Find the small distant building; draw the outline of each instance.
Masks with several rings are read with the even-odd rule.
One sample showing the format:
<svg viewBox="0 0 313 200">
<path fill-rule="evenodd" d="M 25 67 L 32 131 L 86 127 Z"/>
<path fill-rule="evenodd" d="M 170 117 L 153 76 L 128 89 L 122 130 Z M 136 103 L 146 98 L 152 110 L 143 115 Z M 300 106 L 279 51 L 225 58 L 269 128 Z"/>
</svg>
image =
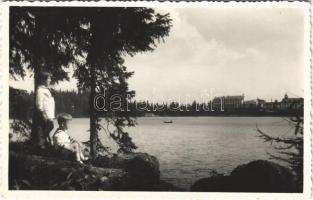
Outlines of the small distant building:
<svg viewBox="0 0 313 200">
<path fill-rule="evenodd" d="M 273 112 L 275 109 L 275 103 L 273 102 L 266 102 L 264 106 L 265 111 Z"/>
<path fill-rule="evenodd" d="M 278 110 L 279 108 L 279 104 L 277 100 L 273 101 L 275 102 L 266 102 L 264 106 L 264 110 L 268 112 L 273 112 Z"/>
<path fill-rule="evenodd" d="M 253 112 L 260 111 L 264 111 L 265 109 L 265 107 L 266 101 L 262 99 L 257 98 L 257 99 L 248 100 L 243 102 L 243 107 L 242 105 L 243 110 L 248 111 L 255 111 Z"/>
<path fill-rule="evenodd" d="M 266 102 L 264 106 L 265 111 L 273 112 L 274 110 L 274 102 Z"/>
<path fill-rule="evenodd" d="M 257 107 L 257 101 L 255 100 L 246 100 L 248 101 L 244 101 L 243 104 L 243 108 L 246 110 L 252 109 L 256 109 Z"/>
<path fill-rule="evenodd" d="M 212 104 L 213 110 L 218 111 L 235 111 L 239 110 L 242 106 L 244 99 L 244 95 L 238 95 L 234 96 L 225 96 L 215 97 L 212 102 Z"/>
<path fill-rule="evenodd" d="M 256 103 L 257 101 L 257 109 L 260 111 L 264 111 L 265 109 L 265 107 L 266 101 L 262 99 L 257 98 Z"/>
<path fill-rule="evenodd" d="M 279 108 L 281 111 L 290 112 L 303 112 L 304 103 L 304 99 L 302 98 L 289 98 L 287 94 L 285 94 L 284 98 L 281 100 Z"/>
</svg>

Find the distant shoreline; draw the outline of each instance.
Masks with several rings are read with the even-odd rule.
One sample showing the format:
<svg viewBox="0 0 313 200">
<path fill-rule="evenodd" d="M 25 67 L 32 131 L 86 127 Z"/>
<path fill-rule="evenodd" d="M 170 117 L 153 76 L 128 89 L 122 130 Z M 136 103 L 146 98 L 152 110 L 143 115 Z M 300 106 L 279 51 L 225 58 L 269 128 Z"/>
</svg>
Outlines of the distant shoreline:
<svg viewBox="0 0 313 200">
<path fill-rule="evenodd" d="M 185 117 L 291 117 L 300 116 L 296 114 L 271 114 L 273 115 L 267 114 L 260 114 L 262 115 L 253 114 L 247 115 L 249 114 L 217 114 L 213 115 L 155 115 L 151 116 L 149 115 L 147 116 L 143 115 L 139 115 L 135 116 L 133 115 L 128 117 L 142 118 L 146 118 L 161 117 L 167 118 L 174 117 L 184 118 Z M 89 118 L 89 116 L 77 116 L 73 115 L 73 118 L 77 119 L 84 118 Z M 14 120 L 13 118 L 9 118 L 9 120 Z M 104 118 L 104 116 L 100 116 L 100 118 Z M 299 115 L 302 116 L 303 118 L 303 115 Z"/>
<path fill-rule="evenodd" d="M 296 115 L 187 115 L 183 116 L 179 115 L 175 116 L 176 115 L 156 115 L 154 116 L 133 116 L 131 117 L 141 118 L 145 118 L 162 117 L 182 117 L 180 118 L 189 117 L 292 117 Z M 80 117 L 72 117 L 77 119 L 82 118 L 89 118 L 89 116 L 84 116 Z"/>
</svg>

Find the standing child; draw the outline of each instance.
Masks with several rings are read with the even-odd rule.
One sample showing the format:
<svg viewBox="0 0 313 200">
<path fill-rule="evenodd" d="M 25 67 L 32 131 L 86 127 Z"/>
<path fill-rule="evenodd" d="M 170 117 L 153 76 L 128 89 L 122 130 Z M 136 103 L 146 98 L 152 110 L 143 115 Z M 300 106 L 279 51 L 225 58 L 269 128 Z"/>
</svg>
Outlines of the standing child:
<svg viewBox="0 0 313 200">
<path fill-rule="evenodd" d="M 35 114 L 38 121 L 34 124 L 35 126 L 36 133 L 38 145 L 41 149 L 45 149 L 47 143 L 49 139 L 49 133 L 53 130 L 54 126 L 53 124 L 53 120 L 55 117 L 55 102 L 53 96 L 52 96 L 49 88 L 50 86 L 51 78 L 51 74 L 47 72 L 41 72 L 38 86 L 36 89 L 36 103 Z"/>
<path fill-rule="evenodd" d="M 73 117 L 69 114 L 65 113 L 61 113 L 58 117 L 57 119 L 59 126 L 57 130 L 55 132 L 53 136 L 53 143 L 55 147 L 59 150 L 61 150 L 61 153 L 66 154 L 69 152 L 75 154 L 75 158 L 77 162 L 83 163 L 81 162 L 88 159 L 84 157 L 80 144 L 68 135 L 67 130 L 68 130 L 69 122 L 72 118 Z"/>
</svg>

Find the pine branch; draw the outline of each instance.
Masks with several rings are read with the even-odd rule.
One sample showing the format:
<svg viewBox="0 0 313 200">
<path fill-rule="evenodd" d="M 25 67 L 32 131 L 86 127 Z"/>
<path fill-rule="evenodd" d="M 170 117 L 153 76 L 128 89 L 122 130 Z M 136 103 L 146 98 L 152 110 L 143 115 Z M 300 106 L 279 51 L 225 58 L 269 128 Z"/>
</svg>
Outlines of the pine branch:
<svg viewBox="0 0 313 200">
<path fill-rule="evenodd" d="M 301 138 L 288 138 L 274 137 L 269 135 L 265 133 L 257 127 L 257 131 L 261 134 L 260 135 L 259 137 L 263 138 L 266 142 L 270 142 L 273 143 L 271 142 L 283 143 L 295 145 L 302 143 L 303 139 Z"/>
</svg>

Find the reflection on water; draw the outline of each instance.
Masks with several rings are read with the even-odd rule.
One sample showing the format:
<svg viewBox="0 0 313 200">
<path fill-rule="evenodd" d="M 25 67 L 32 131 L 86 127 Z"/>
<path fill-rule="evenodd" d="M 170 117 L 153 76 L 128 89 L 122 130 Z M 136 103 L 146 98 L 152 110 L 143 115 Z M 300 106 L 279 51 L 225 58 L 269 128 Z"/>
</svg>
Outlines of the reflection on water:
<svg viewBox="0 0 313 200">
<path fill-rule="evenodd" d="M 265 151 L 270 151 L 269 144 L 263 142 L 261 138 L 257 137 L 256 124 L 264 131 L 273 135 L 284 135 L 293 133 L 287 121 L 278 117 L 142 117 L 137 119 L 138 125 L 129 130 L 131 136 L 138 147 L 138 151 L 146 152 L 157 157 L 160 163 L 161 178 L 179 187 L 188 189 L 192 183 L 201 178 L 208 177 L 213 170 L 220 173 L 229 173 L 232 169 L 241 164 L 258 159 L 270 159 Z M 74 137 L 81 141 L 86 141 L 89 137 L 88 129 L 89 123 L 89 119 L 85 118 L 73 119 L 69 132 Z M 101 139 L 114 150 L 118 147 L 102 132 Z M 166 120 L 172 120 L 174 123 L 162 123 Z"/>
</svg>

